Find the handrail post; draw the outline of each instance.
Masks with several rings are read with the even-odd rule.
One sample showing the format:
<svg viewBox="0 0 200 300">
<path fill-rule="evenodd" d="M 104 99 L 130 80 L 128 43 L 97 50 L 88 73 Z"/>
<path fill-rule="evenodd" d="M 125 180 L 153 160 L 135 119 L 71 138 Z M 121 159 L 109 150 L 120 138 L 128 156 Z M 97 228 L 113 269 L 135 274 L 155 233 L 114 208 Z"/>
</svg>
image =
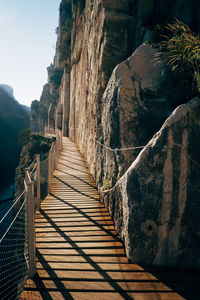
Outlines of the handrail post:
<svg viewBox="0 0 200 300">
<path fill-rule="evenodd" d="M 52 153 L 52 174 L 55 168 L 55 143 L 53 144 Z"/>
<path fill-rule="evenodd" d="M 41 182 L 40 184 L 40 154 L 37 154 L 36 157 L 36 161 L 37 167 L 36 171 L 37 185 L 37 210 L 41 209 L 40 208 L 41 195 L 40 186 Z"/>
<path fill-rule="evenodd" d="M 48 162 L 48 193 L 50 193 L 50 185 L 52 170 L 52 152 L 50 149 L 49 153 Z"/>
<path fill-rule="evenodd" d="M 62 148 L 62 134 L 60 134 L 60 152 Z"/>
<path fill-rule="evenodd" d="M 25 175 L 25 179 L 26 183 L 29 181 L 28 178 L 28 174 L 27 173 L 29 169 L 27 168 L 25 168 L 24 171 Z"/>
<path fill-rule="evenodd" d="M 33 278 L 36 272 L 36 259 L 35 240 L 35 229 L 34 210 L 34 183 L 29 181 L 27 184 L 28 189 L 27 192 L 27 204 L 28 224 L 28 246 L 29 260 L 30 278 Z"/>
<path fill-rule="evenodd" d="M 57 161 L 57 143 L 56 141 L 55 145 L 54 149 L 55 147 L 54 156 L 54 169 L 56 169 Z"/>
</svg>

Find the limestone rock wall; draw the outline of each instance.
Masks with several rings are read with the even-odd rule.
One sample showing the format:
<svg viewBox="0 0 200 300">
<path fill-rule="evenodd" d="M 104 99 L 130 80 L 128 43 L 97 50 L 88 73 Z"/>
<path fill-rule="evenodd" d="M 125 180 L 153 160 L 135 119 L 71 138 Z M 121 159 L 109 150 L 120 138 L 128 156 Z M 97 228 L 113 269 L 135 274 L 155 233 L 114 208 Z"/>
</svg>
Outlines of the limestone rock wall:
<svg viewBox="0 0 200 300">
<path fill-rule="evenodd" d="M 200 150 L 200 146 L 199 142 L 200 136 L 200 98 L 195 98 L 186 104 L 179 106 L 166 121 L 160 130 L 154 136 L 113 189 L 103 196 L 119 231 L 124 241 L 127 254 L 130 259 L 137 263 L 169 266 L 200 267 L 200 247 L 199 243 L 200 233 L 199 213 L 200 209 L 199 195 L 200 193 L 200 159 L 198 154 Z"/>
<path fill-rule="evenodd" d="M 102 142 L 102 129 L 101 118 L 103 106 L 102 99 L 105 88 L 111 73 L 116 64 L 126 58 L 131 52 L 131 40 L 130 38 L 133 25 L 133 20 L 126 9 L 120 12 L 120 7 L 125 7 L 119 1 L 111 6 L 114 2 L 98 0 L 99 1 L 85 1 L 84 7 L 81 1 L 77 2 L 74 16 L 74 26 L 72 30 L 71 43 L 71 61 L 70 84 L 70 107 L 69 130 L 69 136 L 78 143 L 81 151 L 87 159 L 92 173 L 99 183 L 102 179 L 102 150 L 94 140 Z M 117 27 L 120 31 L 120 35 L 118 31 Z"/>
<path fill-rule="evenodd" d="M 145 145 L 156 131 L 159 130 L 164 121 L 175 107 L 181 103 L 185 102 L 184 93 L 177 90 L 169 79 L 163 76 L 163 69 L 153 65 L 151 51 L 144 47 L 131 56 L 135 49 L 145 41 L 156 37 L 156 28 L 176 17 L 186 22 L 198 31 L 198 8 L 195 1 L 190 2 L 190 7 L 183 1 L 174 1 L 170 4 L 166 1 L 125 1 L 99 0 L 95 1 L 87 0 L 72 0 L 70 6 L 64 8 L 60 18 L 62 20 L 64 14 L 69 22 L 73 22 L 71 28 L 70 47 L 67 47 L 65 59 L 67 71 L 64 75 L 61 91 L 68 90 L 64 101 L 59 100 L 66 108 L 62 112 L 68 111 L 63 119 L 62 128 L 64 133 L 69 135 L 79 146 L 81 151 L 86 158 L 91 171 L 98 185 L 102 186 L 104 181 L 110 181 L 112 186 L 119 177 L 123 175 L 125 171 L 138 154 L 140 150 L 110 152 L 98 144 L 101 143 L 111 148 L 125 148 Z M 126 58 L 130 58 L 116 68 L 110 80 L 113 69 Z M 155 76 L 150 79 L 152 72 L 156 70 Z"/>
<path fill-rule="evenodd" d="M 169 82 L 170 73 L 164 69 L 164 61 L 155 61 L 156 51 L 149 44 L 142 44 L 130 57 L 117 66 L 114 70 L 104 93 L 102 100 L 103 109 L 101 118 L 102 122 L 102 133 L 103 131 L 102 143 L 112 149 L 125 149 L 123 150 L 110 151 L 103 146 L 102 150 L 104 174 L 103 173 L 104 180 L 109 181 L 110 178 L 114 178 L 112 184 L 116 182 L 116 178 L 124 174 L 132 162 L 137 156 L 141 150 L 142 146 L 146 145 L 155 132 L 159 130 L 163 123 L 177 104 L 182 102 L 184 98 L 184 91 L 179 89 L 179 87 L 171 85 L 171 79 Z"/>
</svg>

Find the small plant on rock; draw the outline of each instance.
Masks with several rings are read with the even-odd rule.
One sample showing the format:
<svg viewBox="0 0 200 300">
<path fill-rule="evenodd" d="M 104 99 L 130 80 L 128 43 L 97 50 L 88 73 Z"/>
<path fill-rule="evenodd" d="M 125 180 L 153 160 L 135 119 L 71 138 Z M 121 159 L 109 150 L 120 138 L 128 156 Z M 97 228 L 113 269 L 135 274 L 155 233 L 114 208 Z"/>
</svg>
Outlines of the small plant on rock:
<svg viewBox="0 0 200 300">
<path fill-rule="evenodd" d="M 109 190 L 112 186 L 111 180 L 104 180 L 103 183 L 103 189 L 105 190 Z"/>
</svg>

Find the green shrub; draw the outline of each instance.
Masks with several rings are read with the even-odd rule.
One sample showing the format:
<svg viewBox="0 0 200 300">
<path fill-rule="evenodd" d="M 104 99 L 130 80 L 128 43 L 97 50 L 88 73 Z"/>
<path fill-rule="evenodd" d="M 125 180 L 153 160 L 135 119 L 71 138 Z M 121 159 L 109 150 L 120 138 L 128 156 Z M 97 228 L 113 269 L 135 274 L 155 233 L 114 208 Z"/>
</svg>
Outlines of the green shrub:
<svg viewBox="0 0 200 300">
<path fill-rule="evenodd" d="M 103 188 L 104 190 L 108 190 L 108 189 L 112 188 L 112 184 L 111 180 L 104 180 L 103 183 Z"/>
<path fill-rule="evenodd" d="M 165 57 L 167 61 L 167 64 L 173 72 L 177 72 L 178 76 L 182 77 L 184 83 L 192 83 L 192 88 L 195 93 L 200 93 L 200 37 L 194 34 L 188 26 L 182 22 L 176 19 L 173 24 L 167 24 L 165 27 L 167 34 L 162 36 L 163 40 L 157 44 L 158 50 L 158 59 L 161 57 Z"/>
<path fill-rule="evenodd" d="M 19 135 L 19 142 L 22 146 L 26 145 L 25 152 L 23 152 L 22 162 L 24 165 L 25 161 L 32 161 L 34 158 L 36 154 L 40 154 L 44 156 L 48 153 L 50 149 L 53 142 L 55 142 L 55 138 L 47 138 L 39 134 L 31 132 L 30 128 L 26 128 L 28 129 L 24 129 Z"/>
<path fill-rule="evenodd" d="M 71 32 L 73 25 L 73 19 L 67 19 L 64 26 L 63 26 L 62 30 L 65 34 L 65 32 L 69 34 L 71 34 Z"/>
<path fill-rule="evenodd" d="M 27 128 L 23 130 L 19 133 L 18 140 L 20 145 L 21 144 L 23 146 L 29 142 L 30 141 L 31 133 L 31 129 L 29 128 Z"/>
<path fill-rule="evenodd" d="M 51 69 L 49 74 L 50 76 L 50 82 L 53 82 L 54 83 L 56 87 L 60 87 L 59 86 L 61 83 L 62 78 L 63 74 L 63 68 L 55 68 Z"/>
<path fill-rule="evenodd" d="M 29 153 L 30 157 L 32 157 L 36 154 L 42 154 L 46 153 L 50 150 L 52 142 L 52 139 L 46 138 L 39 134 L 32 133 L 31 136 L 30 142 Z"/>
</svg>

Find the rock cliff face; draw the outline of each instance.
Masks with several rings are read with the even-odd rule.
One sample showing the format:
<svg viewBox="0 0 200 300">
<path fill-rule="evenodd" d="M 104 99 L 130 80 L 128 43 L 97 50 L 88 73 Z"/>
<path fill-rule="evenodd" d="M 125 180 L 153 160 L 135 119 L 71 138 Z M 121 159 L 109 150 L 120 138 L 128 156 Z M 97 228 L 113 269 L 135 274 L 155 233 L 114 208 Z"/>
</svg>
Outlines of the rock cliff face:
<svg viewBox="0 0 200 300">
<path fill-rule="evenodd" d="M 169 82 L 170 73 L 164 69 L 164 61 L 157 62 L 155 59 L 156 51 L 149 45 L 143 44 L 135 51 L 131 57 L 124 61 L 115 68 L 109 81 L 103 96 L 102 102 L 103 108 L 101 117 L 103 136 L 102 141 L 104 145 L 113 149 L 125 149 L 118 151 L 110 151 L 104 148 L 103 153 L 104 160 L 103 164 L 104 172 L 104 180 L 121 175 L 125 172 L 132 162 L 137 156 L 141 149 L 151 138 L 156 131 L 159 130 L 165 120 L 176 106 L 184 100 L 184 90 L 180 90 L 178 86 L 171 86 L 171 79 Z"/>
<path fill-rule="evenodd" d="M 198 98 L 182 106 L 172 114 L 176 107 L 188 101 L 187 87 L 180 86 L 171 73 L 166 70 L 164 60 L 159 62 L 154 61 L 155 50 L 144 41 L 156 40 L 163 24 L 177 18 L 188 24 L 196 33 L 200 32 L 200 8 L 195 0 L 189 3 L 185 1 L 147 0 L 74 0 L 70 1 L 62 0 L 60 8 L 60 18 L 58 30 L 58 38 L 54 63 L 49 72 L 50 93 L 54 92 L 58 93 L 53 104 L 54 121 L 48 114 L 48 124 L 54 124 L 78 144 L 101 191 L 109 187 L 116 186 L 106 193 L 102 192 L 102 198 L 112 214 L 117 228 L 124 240 L 127 253 L 130 259 L 142 263 L 173 266 L 182 265 L 190 246 L 184 246 L 186 235 L 190 229 L 195 231 L 198 226 L 187 223 L 186 219 L 193 206 L 197 205 L 197 198 L 192 198 L 194 192 L 191 187 L 199 164 L 198 159 L 191 149 L 192 142 L 198 146 L 196 137 L 199 133 L 199 125 L 195 110 L 199 109 Z M 189 253 L 187 265 L 199 266 L 199 258 L 195 254 L 199 248 L 197 242 Z M 61 74 L 62 80 L 56 80 L 58 73 Z M 141 146 L 146 146 L 141 152 Z M 196 240 L 198 235 L 193 235 Z M 194 214 L 194 220 L 198 219 Z"/>
<path fill-rule="evenodd" d="M 0 190 L 4 189 L 14 182 L 15 170 L 19 161 L 20 155 L 21 147 L 18 142 L 18 135 L 21 130 L 29 126 L 29 113 L 14 99 L 12 95 L 10 95 L 4 88 L 0 87 L 0 148 L 0 166 L 1 164 L 0 171 Z M 13 90 L 10 87 L 9 91 Z"/>
<path fill-rule="evenodd" d="M 50 88 L 49 84 L 45 84 L 47 85 L 44 85 L 40 101 L 36 100 L 33 101 L 31 105 L 31 115 L 30 120 L 31 130 L 35 132 L 43 131 L 45 127 L 48 123 L 48 113 L 50 105 L 53 102 L 51 96 L 50 92 Z"/>
<path fill-rule="evenodd" d="M 61 91 L 61 95 L 57 109 L 58 124 L 62 124 L 63 133 L 68 135 L 78 143 L 81 151 L 86 158 L 97 184 L 102 185 L 106 181 L 111 181 L 112 186 L 118 177 L 122 175 L 137 155 L 139 150 L 115 152 L 101 147 L 97 141 L 111 148 L 126 148 L 145 145 L 162 124 L 176 106 L 184 102 L 184 91 L 177 90 L 170 81 L 166 74 L 162 74 L 163 70 L 160 66 L 153 65 L 152 58 L 153 53 L 148 46 L 141 48 L 129 59 L 117 67 L 109 82 L 114 67 L 130 56 L 137 47 L 146 40 L 156 38 L 157 30 L 163 23 L 169 21 L 174 17 L 180 18 L 185 21 L 198 31 L 198 8 L 193 0 L 189 9 L 187 4 L 175 0 L 172 4 L 156 1 L 108 1 L 99 0 L 95 1 L 71 1 L 71 5 L 62 0 L 60 15 L 60 23 L 56 56 L 55 60 L 58 67 L 65 63 Z M 65 52 L 65 56 L 60 54 L 59 44 Z M 153 73 L 153 68 L 157 72 L 154 77 L 150 78 Z M 66 41 L 64 49 L 62 35 Z M 150 86 L 145 86 L 147 81 Z M 61 115 L 62 121 L 58 121 Z M 131 66 L 129 71 L 129 62 Z"/>
<path fill-rule="evenodd" d="M 200 98 L 195 98 L 186 104 L 179 106 L 166 121 L 160 130 L 154 136 L 113 189 L 106 196 L 107 204 L 124 241 L 126 250 L 128 255 L 134 262 L 159 265 L 173 266 L 200 267 L 199 247 L 200 223 L 199 224 L 200 162 L 198 155 L 200 148 L 199 137 L 200 139 Z"/>
<path fill-rule="evenodd" d="M 131 16 L 127 12 L 127 8 L 121 12 L 116 5 L 109 2 L 95 1 L 95 3 L 86 0 L 84 10 L 79 1 L 77 4 L 74 17 L 76 26 L 73 27 L 71 38 L 71 61 L 70 84 L 70 105 L 69 128 L 69 134 L 71 138 L 78 142 L 82 153 L 87 157 L 92 173 L 98 182 L 103 180 L 101 164 L 102 165 L 101 147 L 95 141 L 103 142 L 101 118 L 103 106 L 102 103 L 103 93 L 111 73 L 116 64 L 126 58 L 131 52 L 131 42 L 129 38 L 133 24 Z M 120 28 L 120 34 L 116 32 L 116 28 Z M 83 26 L 84 20 L 88 20 Z"/>
</svg>

